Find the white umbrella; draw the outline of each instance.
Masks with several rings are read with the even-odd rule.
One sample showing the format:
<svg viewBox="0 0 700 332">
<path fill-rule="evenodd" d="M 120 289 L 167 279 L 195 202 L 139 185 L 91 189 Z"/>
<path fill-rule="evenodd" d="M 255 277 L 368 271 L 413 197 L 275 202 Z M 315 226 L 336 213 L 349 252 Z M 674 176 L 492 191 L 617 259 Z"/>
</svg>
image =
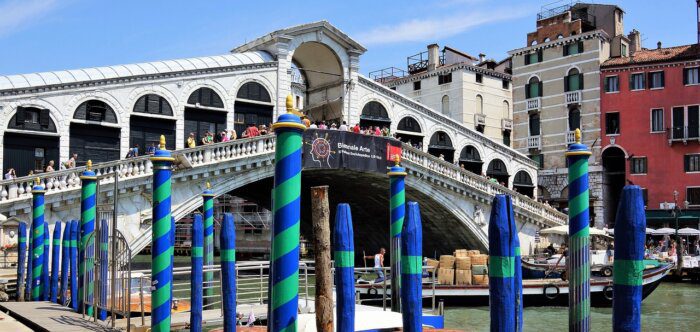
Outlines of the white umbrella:
<svg viewBox="0 0 700 332">
<path fill-rule="evenodd" d="M 646 234 L 653 234 L 655 230 L 650 228 L 646 228 Z M 606 229 L 606 232 L 609 234 L 613 235 L 614 233 L 614 228 L 612 229 Z"/>
<path fill-rule="evenodd" d="M 540 230 L 540 234 L 551 234 L 564 235 L 568 235 L 569 230 L 569 226 L 567 225 L 561 225 L 563 226 L 558 226 L 544 229 Z M 589 234 L 592 235 L 600 235 L 604 236 L 606 235 L 605 231 L 602 230 L 597 228 L 589 228 Z"/>
<path fill-rule="evenodd" d="M 669 228 L 659 228 L 661 229 L 654 230 L 653 235 L 668 235 L 675 234 L 675 229 Z"/>
<path fill-rule="evenodd" d="M 691 228 L 682 228 L 678 230 L 678 234 L 680 235 L 687 236 L 693 236 L 700 235 L 700 230 L 695 229 Z"/>
</svg>

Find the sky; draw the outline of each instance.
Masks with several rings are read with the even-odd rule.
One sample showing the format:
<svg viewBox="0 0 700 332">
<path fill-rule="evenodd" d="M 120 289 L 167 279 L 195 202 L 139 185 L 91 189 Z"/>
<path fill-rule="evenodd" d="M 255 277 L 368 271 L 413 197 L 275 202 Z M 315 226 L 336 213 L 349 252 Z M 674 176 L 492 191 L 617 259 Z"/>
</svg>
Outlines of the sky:
<svg viewBox="0 0 700 332">
<path fill-rule="evenodd" d="M 496 60 L 506 57 L 508 50 L 525 47 L 527 33 L 535 30 L 536 15 L 543 6 L 553 1 L 515 0 L 449 0 L 433 1 L 395 0 L 308 1 L 172 0 L 0 0 L 0 75 L 80 68 L 223 54 L 239 45 L 275 30 L 312 21 L 327 20 L 366 47 L 368 51 L 360 57 L 360 72 L 366 74 L 371 71 L 392 66 L 406 69 L 406 57 L 424 51 L 428 44 L 448 45 L 476 56 L 481 52 Z M 626 33 L 633 29 L 641 30 L 643 46 L 652 48 L 659 40 L 666 46 L 690 44 L 697 42 L 696 0 L 618 0 L 601 2 L 620 6 L 625 10 L 624 23 Z"/>
</svg>

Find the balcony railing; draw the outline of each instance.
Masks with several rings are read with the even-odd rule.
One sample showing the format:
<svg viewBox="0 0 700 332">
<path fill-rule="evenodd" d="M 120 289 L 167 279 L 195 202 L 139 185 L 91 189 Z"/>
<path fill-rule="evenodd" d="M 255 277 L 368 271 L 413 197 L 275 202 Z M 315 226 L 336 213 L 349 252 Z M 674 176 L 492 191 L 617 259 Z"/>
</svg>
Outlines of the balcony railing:
<svg viewBox="0 0 700 332">
<path fill-rule="evenodd" d="M 690 140 L 698 140 L 700 143 L 700 127 L 680 126 L 676 126 L 668 129 L 667 128 L 669 145 L 676 141 L 681 141 L 685 143 Z"/>
<path fill-rule="evenodd" d="M 385 83 L 397 79 L 402 78 L 406 76 L 406 72 L 399 68 L 393 67 L 390 67 L 377 70 L 369 73 L 370 78 L 377 82 L 381 83 Z"/>
<path fill-rule="evenodd" d="M 565 137 L 566 143 L 567 145 L 571 144 L 576 143 L 575 134 L 575 132 L 573 131 L 569 131 L 565 133 Z"/>
<path fill-rule="evenodd" d="M 527 148 L 530 149 L 541 149 L 541 136 L 537 135 L 539 136 L 531 136 L 527 137 Z"/>
<path fill-rule="evenodd" d="M 540 109 L 541 105 L 541 97 L 536 97 L 534 98 L 526 99 L 526 111 L 536 110 Z"/>
<path fill-rule="evenodd" d="M 572 104 L 579 104 L 581 103 L 582 95 L 580 90 L 575 90 L 577 91 L 573 91 L 567 92 L 565 94 L 565 102 L 567 105 Z"/>
</svg>

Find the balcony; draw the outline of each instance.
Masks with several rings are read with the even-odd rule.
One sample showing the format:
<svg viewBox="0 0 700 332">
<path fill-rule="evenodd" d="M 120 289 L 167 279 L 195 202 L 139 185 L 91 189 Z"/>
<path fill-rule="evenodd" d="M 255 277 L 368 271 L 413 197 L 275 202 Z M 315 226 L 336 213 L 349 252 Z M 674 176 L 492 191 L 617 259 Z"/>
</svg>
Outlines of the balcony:
<svg viewBox="0 0 700 332">
<path fill-rule="evenodd" d="M 686 145 L 689 141 L 696 140 L 700 143 L 700 127 L 694 126 L 693 127 L 687 126 L 675 126 L 667 129 L 668 135 L 668 143 L 670 146 L 674 142 L 682 142 Z"/>
<path fill-rule="evenodd" d="M 526 111 L 537 110 L 539 110 L 541 106 L 541 97 L 536 97 L 534 98 L 526 99 Z"/>
<path fill-rule="evenodd" d="M 406 72 L 404 70 L 394 67 L 389 67 L 378 70 L 369 73 L 370 78 L 375 81 L 380 83 L 384 83 L 392 81 L 406 76 Z"/>
<path fill-rule="evenodd" d="M 503 131 L 512 131 L 513 129 L 513 120 L 511 119 L 503 118 L 501 121 Z"/>
<path fill-rule="evenodd" d="M 474 120 L 475 126 L 485 126 L 486 124 L 486 118 L 484 114 L 475 114 L 474 116 Z"/>
<path fill-rule="evenodd" d="M 576 143 L 575 135 L 575 131 L 569 131 L 565 133 L 565 140 L 567 145 Z M 583 132 L 582 134 L 582 142 L 583 140 Z"/>
<path fill-rule="evenodd" d="M 566 105 L 577 104 L 581 104 L 582 94 L 580 90 L 575 90 L 577 91 L 573 91 L 567 92 L 565 94 L 565 101 Z"/>
<path fill-rule="evenodd" d="M 531 136 L 527 137 L 527 148 L 530 149 L 541 149 L 541 136 L 537 135 L 538 136 Z"/>
</svg>

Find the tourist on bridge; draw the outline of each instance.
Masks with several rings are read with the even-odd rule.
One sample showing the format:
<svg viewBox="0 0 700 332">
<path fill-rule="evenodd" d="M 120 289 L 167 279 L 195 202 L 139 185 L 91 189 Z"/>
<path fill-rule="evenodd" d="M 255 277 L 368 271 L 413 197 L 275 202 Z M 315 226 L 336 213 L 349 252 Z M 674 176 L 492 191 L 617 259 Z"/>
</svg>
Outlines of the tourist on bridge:
<svg viewBox="0 0 700 332">
<path fill-rule="evenodd" d="M 149 147 L 148 147 L 147 151 L 148 155 L 154 155 L 156 151 L 156 147 L 154 142 L 153 141 Z"/>
<path fill-rule="evenodd" d="M 360 128 L 359 124 L 357 124 L 352 128 L 352 132 L 358 134 L 360 133 Z"/>
<path fill-rule="evenodd" d="M 318 129 L 318 124 L 317 126 L 316 122 L 311 122 L 309 126 L 310 129 Z"/>
<path fill-rule="evenodd" d="M 78 158 L 78 154 L 77 153 L 73 153 L 71 158 L 67 161 L 66 166 L 67 170 L 68 169 L 76 167 L 76 163 Z"/>
<path fill-rule="evenodd" d="M 324 130 L 328 129 L 326 124 L 325 121 L 321 121 L 319 125 L 318 124 L 318 129 L 320 129 Z"/>
<path fill-rule="evenodd" d="M 330 130 L 338 130 L 336 123 L 331 123 Z"/>
<path fill-rule="evenodd" d="M 204 136 L 201 140 L 202 144 L 205 145 L 209 145 L 214 143 L 213 135 L 210 131 L 206 131 L 205 135 Z"/>
<path fill-rule="evenodd" d="M 341 131 L 347 131 L 349 130 L 347 124 L 347 122 L 346 121 L 342 121 L 342 123 L 338 129 Z"/>
<path fill-rule="evenodd" d="M 219 135 L 219 141 L 222 142 L 226 142 L 230 140 L 228 135 L 226 131 L 224 129 Z"/>
<path fill-rule="evenodd" d="M 259 135 L 266 135 L 268 134 L 268 130 L 266 125 L 265 124 L 261 124 L 259 130 Z"/>
<path fill-rule="evenodd" d="M 196 145 L 195 133 L 193 132 L 192 131 L 189 135 L 189 136 L 187 139 L 187 147 L 190 148 L 194 148 Z"/>
<path fill-rule="evenodd" d="M 5 179 L 8 180 L 15 179 L 16 177 L 16 173 L 14 169 L 13 168 L 9 168 L 7 173 L 5 175 Z"/>
<path fill-rule="evenodd" d="M 229 133 L 230 131 L 229 137 L 228 137 L 230 141 L 238 139 L 237 138 L 237 134 L 235 130 L 230 130 Z"/>
<path fill-rule="evenodd" d="M 260 132 L 257 127 L 253 124 L 249 124 L 246 130 L 243 132 L 242 137 L 243 138 L 251 138 L 256 137 L 260 135 Z"/>
<path fill-rule="evenodd" d="M 302 119 L 303 124 L 308 128 L 310 128 L 311 124 L 311 121 L 307 118 L 309 117 L 303 116 Z"/>
<path fill-rule="evenodd" d="M 377 283 L 383 282 L 385 278 L 383 271 L 384 255 L 386 251 L 382 246 L 377 254 L 376 254 L 372 256 L 365 256 L 364 259 L 373 259 L 374 261 L 374 270 L 378 277 L 376 278 L 374 282 Z"/>
<path fill-rule="evenodd" d="M 46 167 L 45 172 L 53 172 L 55 170 L 54 167 L 54 160 L 50 160 L 47 166 Z"/>
</svg>

